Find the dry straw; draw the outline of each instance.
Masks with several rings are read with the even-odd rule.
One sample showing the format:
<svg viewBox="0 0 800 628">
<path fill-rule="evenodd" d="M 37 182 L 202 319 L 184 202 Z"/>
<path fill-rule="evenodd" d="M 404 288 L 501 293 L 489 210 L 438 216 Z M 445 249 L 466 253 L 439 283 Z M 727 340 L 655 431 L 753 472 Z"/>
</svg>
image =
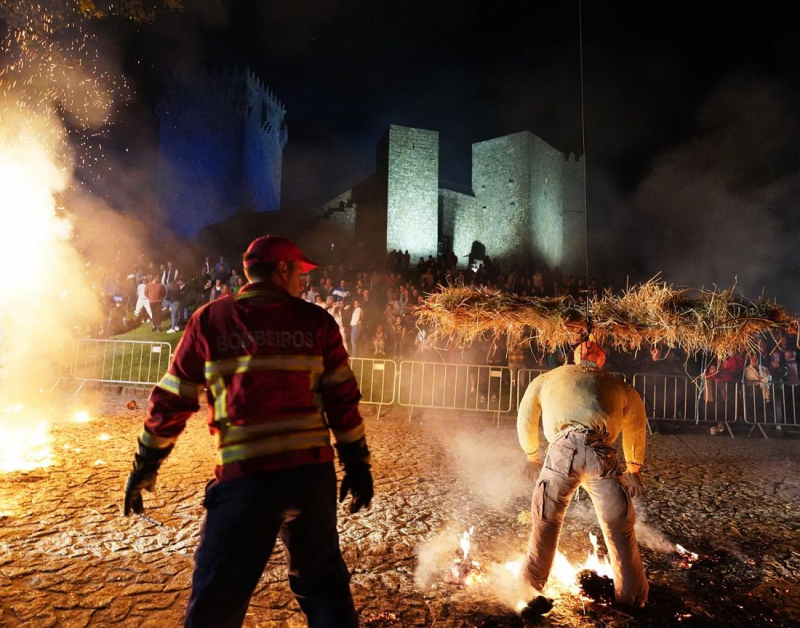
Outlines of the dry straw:
<svg viewBox="0 0 800 628">
<path fill-rule="evenodd" d="M 689 354 L 708 352 L 720 358 L 731 353 L 745 353 L 757 350 L 757 335 L 781 330 L 796 331 L 798 321 L 779 306 L 762 298 L 754 301 L 739 296 L 731 289 L 722 291 L 701 289 L 693 292 L 654 279 L 629 289 L 623 293 L 590 300 L 588 308 L 594 335 L 598 341 L 622 350 L 637 350 L 644 345 L 653 344 L 682 349 Z M 495 290 L 449 287 L 428 295 L 417 311 L 420 325 L 431 327 L 434 338 L 447 338 L 459 345 L 469 344 L 478 337 L 506 334 L 510 346 L 536 345 L 547 352 L 578 343 L 586 333 L 586 305 L 568 297 L 546 298 L 516 296 Z"/>
</svg>

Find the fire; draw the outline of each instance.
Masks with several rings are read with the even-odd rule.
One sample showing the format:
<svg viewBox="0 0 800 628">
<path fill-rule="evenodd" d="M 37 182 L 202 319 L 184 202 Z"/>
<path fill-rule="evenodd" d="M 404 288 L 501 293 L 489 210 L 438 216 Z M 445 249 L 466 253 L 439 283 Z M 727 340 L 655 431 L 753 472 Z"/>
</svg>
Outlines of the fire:
<svg viewBox="0 0 800 628">
<path fill-rule="evenodd" d="M 613 578 L 612 568 L 606 557 L 599 555 L 598 540 L 596 535 L 589 533 L 592 548 L 587 553 L 586 559 L 580 563 L 572 564 L 560 550 L 556 552 L 552 570 L 545 589 L 541 593 L 550 597 L 557 597 L 561 595 L 568 595 L 586 599 L 579 584 L 579 573 L 589 571 L 596 573 L 599 577 Z M 505 569 L 512 573 L 515 577 L 519 577 L 522 565 L 521 561 L 510 561 L 505 564 Z M 518 612 L 528 604 L 524 601 L 519 601 L 516 606 Z"/>
<path fill-rule="evenodd" d="M 62 373 L 70 357 L 61 353 L 60 348 L 79 329 L 100 318 L 99 301 L 76 237 L 72 211 L 64 206 L 69 194 L 75 194 L 72 182 L 74 163 L 72 145 L 59 113 L 66 109 L 75 121 L 85 121 L 85 128 L 103 118 L 91 116 L 90 110 L 111 110 L 111 99 L 97 99 L 101 82 L 84 80 L 83 65 L 69 61 L 68 52 L 47 39 L 57 21 L 39 6 L 21 6 L 15 20 L 8 23 L 0 54 L 6 65 L 0 68 L 0 182 L 3 208 L 0 218 L 0 267 L 6 269 L 0 300 L 0 470 L 9 471 L 51 465 L 49 423 L 54 414 L 44 392 L 52 389 L 57 373 Z M 9 271 L 22 267 L 24 272 Z M 24 405 L 25 411 L 14 410 Z"/>
<path fill-rule="evenodd" d="M 89 423 L 92 419 L 91 415 L 86 411 L 76 411 L 71 420 L 75 423 Z"/>
<path fill-rule="evenodd" d="M 684 569 L 690 569 L 695 562 L 699 559 L 699 555 L 686 549 L 682 546 L 678 544 L 675 545 L 676 551 L 681 555 L 681 560 L 680 567 Z"/>
<path fill-rule="evenodd" d="M 462 534 L 459 542 L 460 548 L 460 555 L 457 556 L 450 571 L 452 578 L 451 583 L 469 587 L 486 581 L 485 574 L 479 562 L 468 558 L 471 546 L 470 538 L 474 532 L 474 525 L 467 531 Z"/>
<path fill-rule="evenodd" d="M 50 436 L 47 422 L 31 420 L 24 411 L 20 403 L 3 410 L 0 414 L 0 471 L 8 472 L 19 471 L 28 471 L 36 468 L 49 466 L 52 462 L 50 444 L 53 440 Z"/>
</svg>

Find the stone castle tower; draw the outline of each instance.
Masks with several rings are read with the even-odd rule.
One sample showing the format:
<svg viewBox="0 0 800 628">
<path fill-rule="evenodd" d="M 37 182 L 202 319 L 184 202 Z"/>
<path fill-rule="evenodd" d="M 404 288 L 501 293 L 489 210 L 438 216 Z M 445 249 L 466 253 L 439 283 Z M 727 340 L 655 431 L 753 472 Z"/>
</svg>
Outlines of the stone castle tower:
<svg viewBox="0 0 800 628">
<path fill-rule="evenodd" d="M 241 212 L 273 212 L 279 209 L 280 202 L 282 157 L 287 138 L 284 106 L 250 70 L 225 69 L 186 77 L 175 77 L 168 80 L 157 111 L 160 121 L 158 180 L 158 204 L 160 214 L 175 233 L 185 238 L 194 238 L 204 226 L 219 222 Z"/>
<path fill-rule="evenodd" d="M 323 213 L 304 240 L 316 248 L 321 243 L 325 250 L 352 249 L 354 242 L 362 242 L 376 256 L 393 249 L 408 250 L 414 263 L 421 257 L 434 256 L 452 250 L 464 264 L 473 251 L 482 251 L 498 262 L 532 260 L 573 273 L 581 270 L 584 263 L 585 224 L 583 171 L 581 162 L 572 155 L 565 155 L 530 132 L 526 131 L 477 143 L 472 146 L 472 180 L 470 186 L 439 181 L 439 141 L 438 132 L 392 125 L 378 146 L 377 173 L 342 193 L 323 207 Z M 382 214 L 385 222 L 375 219 Z"/>
</svg>

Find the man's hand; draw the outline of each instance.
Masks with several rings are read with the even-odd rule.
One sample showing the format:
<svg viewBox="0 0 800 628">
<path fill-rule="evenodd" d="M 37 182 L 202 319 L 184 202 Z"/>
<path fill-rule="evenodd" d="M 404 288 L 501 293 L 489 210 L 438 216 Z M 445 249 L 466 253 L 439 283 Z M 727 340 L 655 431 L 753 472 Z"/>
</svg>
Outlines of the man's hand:
<svg viewBox="0 0 800 628">
<path fill-rule="evenodd" d="M 340 486 L 339 503 L 343 503 L 348 493 L 352 493 L 352 500 L 349 507 L 350 514 L 358 512 L 362 507 L 369 509 L 374 493 L 373 479 L 371 473 L 369 464 L 363 463 L 353 463 L 345 467 L 345 473 Z"/>
<path fill-rule="evenodd" d="M 542 463 L 538 461 L 532 461 L 528 460 L 523 468 L 523 474 L 526 479 L 535 482 L 538 478 L 541 472 L 542 467 Z"/>
<path fill-rule="evenodd" d="M 142 514 L 144 510 L 142 496 L 143 489 L 154 493 L 157 474 L 155 471 L 149 473 L 141 471 L 137 471 L 134 465 L 134 470 L 130 473 L 125 487 L 124 510 L 124 516 L 129 516 L 132 511 L 137 514 Z"/>
<path fill-rule="evenodd" d="M 641 476 L 641 472 L 626 472 L 622 477 L 622 482 L 631 497 L 639 497 L 644 494 L 644 490 Z"/>
<path fill-rule="evenodd" d="M 173 445 L 160 449 L 146 446 L 140 439 L 138 445 L 139 449 L 135 456 L 132 470 L 126 483 L 123 512 L 126 517 L 132 512 L 139 514 L 144 512 L 142 490 L 154 491 L 158 471 L 162 463 L 173 449 Z"/>
</svg>

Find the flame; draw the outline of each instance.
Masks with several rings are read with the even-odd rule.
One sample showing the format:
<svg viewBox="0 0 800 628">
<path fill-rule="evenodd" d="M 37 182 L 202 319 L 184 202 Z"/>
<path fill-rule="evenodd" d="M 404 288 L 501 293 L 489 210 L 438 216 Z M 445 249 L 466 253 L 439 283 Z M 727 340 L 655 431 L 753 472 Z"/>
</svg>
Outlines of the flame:
<svg viewBox="0 0 800 628">
<path fill-rule="evenodd" d="M 466 561 L 468 557 L 469 552 L 471 545 L 470 538 L 474 531 L 474 525 L 468 531 L 463 533 L 460 541 L 460 545 L 462 552 L 462 560 Z"/>
<path fill-rule="evenodd" d="M 73 414 L 72 421 L 75 423 L 89 423 L 92 419 L 88 411 L 78 411 Z"/>
<path fill-rule="evenodd" d="M 596 534 L 588 533 L 592 547 L 588 552 L 586 559 L 581 563 L 572 564 L 559 549 L 556 553 L 550 575 L 544 590 L 539 592 L 549 597 L 557 597 L 564 594 L 584 598 L 578 583 L 578 575 L 581 571 L 588 570 L 595 571 L 598 575 L 613 578 L 613 572 L 610 564 L 607 559 L 599 554 L 598 541 Z M 510 561 L 504 564 L 505 569 L 512 573 L 515 578 L 519 577 L 522 565 L 522 561 Z M 515 607 L 519 611 L 526 606 L 527 602 L 519 601 Z"/>
<path fill-rule="evenodd" d="M 46 467 L 52 464 L 50 444 L 52 441 L 46 421 L 32 421 L 23 410 L 22 403 L 3 409 L 0 418 L 0 471 L 6 472 L 21 471 L 27 471 L 40 467 Z"/>
<path fill-rule="evenodd" d="M 461 556 L 455 560 L 451 568 L 450 572 L 453 579 L 453 583 L 468 587 L 477 584 L 486 582 L 486 577 L 481 564 L 477 561 L 468 558 L 471 547 L 471 543 L 470 538 L 474 532 L 474 525 L 468 530 L 461 535 L 459 543 L 461 551 Z"/>
</svg>

